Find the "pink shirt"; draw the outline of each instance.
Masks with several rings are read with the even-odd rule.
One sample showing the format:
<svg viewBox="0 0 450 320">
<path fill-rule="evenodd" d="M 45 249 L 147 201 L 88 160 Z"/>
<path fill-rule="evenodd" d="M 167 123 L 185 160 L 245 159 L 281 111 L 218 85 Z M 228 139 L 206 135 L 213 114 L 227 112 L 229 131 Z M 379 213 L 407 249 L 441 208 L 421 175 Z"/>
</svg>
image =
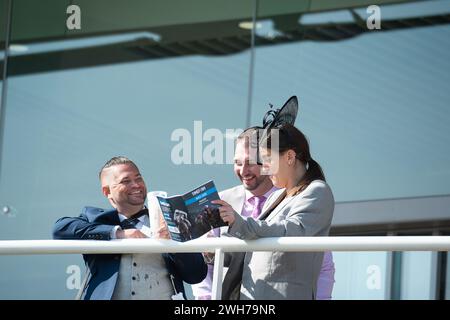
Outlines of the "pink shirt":
<svg viewBox="0 0 450 320">
<path fill-rule="evenodd" d="M 245 200 L 243 208 L 241 212 L 241 215 L 245 217 L 250 217 L 253 210 L 254 204 L 252 203 L 248 200 L 254 196 L 250 191 L 246 190 L 245 191 Z M 270 195 L 277 190 L 279 189 L 275 187 L 272 187 L 272 188 L 262 196 L 264 197 L 263 204 L 261 205 L 261 209 L 262 208 L 265 202 Z"/>
</svg>

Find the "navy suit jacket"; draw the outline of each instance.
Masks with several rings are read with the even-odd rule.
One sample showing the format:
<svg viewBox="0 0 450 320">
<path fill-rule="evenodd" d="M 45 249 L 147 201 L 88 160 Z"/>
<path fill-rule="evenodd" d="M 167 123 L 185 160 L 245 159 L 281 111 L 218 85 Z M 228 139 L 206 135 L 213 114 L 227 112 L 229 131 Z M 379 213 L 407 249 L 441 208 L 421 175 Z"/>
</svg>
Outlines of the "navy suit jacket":
<svg viewBox="0 0 450 320">
<path fill-rule="evenodd" d="M 113 228 L 120 223 L 117 210 L 106 210 L 99 208 L 89 207 L 85 207 L 79 217 L 63 217 L 56 222 L 54 227 L 53 234 L 53 239 L 102 240 L 110 240 L 110 234 Z M 111 299 L 117 281 L 121 258 L 121 254 L 85 254 L 83 257 L 91 272 L 91 275 L 83 295 L 83 299 L 88 300 Z M 177 292 L 184 292 L 183 281 L 192 284 L 200 282 L 206 277 L 207 271 L 207 267 L 200 253 L 164 253 L 163 256 L 168 272 L 174 277 L 174 282 Z"/>
</svg>

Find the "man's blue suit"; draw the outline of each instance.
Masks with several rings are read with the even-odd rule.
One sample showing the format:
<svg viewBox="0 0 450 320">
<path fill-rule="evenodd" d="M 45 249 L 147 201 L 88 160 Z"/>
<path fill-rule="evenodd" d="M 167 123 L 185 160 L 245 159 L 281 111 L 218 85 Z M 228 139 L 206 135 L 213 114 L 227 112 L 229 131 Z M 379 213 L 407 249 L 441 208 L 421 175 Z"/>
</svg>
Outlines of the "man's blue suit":
<svg viewBox="0 0 450 320">
<path fill-rule="evenodd" d="M 89 207 L 85 207 L 79 217 L 65 217 L 58 220 L 55 224 L 53 232 L 54 239 L 110 240 L 110 234 L 113 228 L 120 223 L 117 210 L 104 210 L 99 208 Z M 121 258 L 121 254 L 87 254 L 82 256 L 89 267 L 90 265 L 91 275 L 88 284 L 83 294 L 83 299 L 88 300 L 111 299 L 117 281 Z M 192 284 L 200 282 L 206 277 L 207 271 L 207 267 L 200 253 L 164 253 L 163 256 L 168 272 L 174 277 L 174 283 L 178 292 L 184 292 L 183 281 Z"/>
</svg>

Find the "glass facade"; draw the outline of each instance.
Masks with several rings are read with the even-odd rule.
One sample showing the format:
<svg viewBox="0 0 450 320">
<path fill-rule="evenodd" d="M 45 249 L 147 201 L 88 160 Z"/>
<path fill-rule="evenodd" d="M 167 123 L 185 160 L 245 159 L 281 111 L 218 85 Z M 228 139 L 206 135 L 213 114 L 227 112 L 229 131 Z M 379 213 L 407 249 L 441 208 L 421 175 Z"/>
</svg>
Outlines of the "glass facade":
<svg viewBox="0 0 450 320">
<path fill-rule="evenodd" d="M 257 47 L 255 51 L 254 100 L 252 111 L 252 123 L 259 123 L 270 102 L 275 105 L 283 103 L 293 94 L 299 97 L 299 113 L 296 124 L 310 139 L 312 155 L 323 167 L 326 176 L 333 189 L 337 201 L 349 201 L 381 199 L 446 194 L 450 193 L 450 171 L 447 165 L 450 161 L 450 109 L 448 105 L 450 93 L 447 89 L 450 78 L 450 62 L 447 51 L 450 45 L 450 27 L 446 24 L 420 28 L 408 28 L 379 32 L 368 32 L 352 37 L 343 35 L 335 30 L 329 39 L 323 37 L 322 41 L 314 41 L 309 38 L 278 45 L 268 45 Z M 400 19 L 406 15 L 413 17 L 421 14 L 426 6 L 426 12 L 449 13 L 448 1 L 427 1 L 427 4 L 410 4 L 390 6 L 381 6 L 382 20 Z M 298 22 L 310 27 L 328 22 L 342 22 L 344 32 L 351 34 L 351 28 L 344 29 L 345 23 L 353 19 L 349 10 L 343 11 L 301 15 Z M 267 38 L 276 31 L 281 32 L 274 23 L 264 34 Z M 365 9 L 355 11 L 363 17 Z M 289 30 L 287 26 L 283 36 L 289 36 Z"/>
<path fill-rule="evenodd" d="M 435 298 L 435 280 L 436 266 L 433 266 L 434 256 L 437 253 L 429 252 L 404 252 L 402 256 L 401 290 L 401 300 L 427 300 Z"/>
<path fill-rule="evenodd" d="M 388 252 L 337 252 L 333 254 L 336 272 L 335 277 L 336 281 L 333 290 L 332 298 L 339 300 L 380 300 L 389 299 L 387 277 L 389 266 Z"/>
<path fill-rule="evenodd" d="M 116 155 L 126 155 L 138 164 L 150 190 L 164 190 L 171 194 L 181 193 L 212 178 L 220 190 L 239 184 L 233 173 L 231 157 L 236 129 L 260 124 L 270 102 L 278 107 L 292 95 L 298 95 L 300 106 L 296 124 L 310 138 L 312 155 L 322 166 L 338 202 L 450 194 L 450 148 L 450 92 L 447 87 L 450 82 L 450 25 L 439 22 L 407 27 L 397 27 L 402 19 L 450 14 L 447 0 L 381 6 L 382 31 L 355 30 L 353 16 L 348 9 L 302 14 L 312 5 L 301 1 L 279 6 L 272 1 L 241 1 L 239 6 L 223 1 L 203 2 L 203 11 L 195 10 L 179 1 L 133 1 L 132 13 L 125 14 L 107 1 L 78 1 L 81 9 L 81 31 L 61 29 L 67 18 L 66 9 L 71 1 L 48 1 L 49 7 L 23 1 L 13 1 L 6 98 L 1 110 L 3 136 L 1 153 L 0 205 L 5 212 L 0 217 L 0 240 L 31 239 L 50 239 L 54 221 L 63 216 L 76 216 L 85 205 L 106 207 L 110 205 L 101 193 L 97 175 L 105 161 Z M 51 256 L 0 256 L 0 299 L 72 299 L 85 269 L 80 255 L 55 255 Z M 335 299 L 390 299 L 391 261 L 387 252 L 353 253 L 334 253 L 336 269 Z M 402 257 L 400 299 L 434 299 L 432 253 L 407 252 Z M 0 43 L 5 44 L 8 0 L 0 0 Z M 353 10 L 363 19 L 367 19 L 366 7 Z M 181 135 L 186 148 L 180 154 Z M 4 61 L 4 49 L 0 54 L 0 67 Z M 328 23 L 340 25 L 329 30 Z"/>
</svg>

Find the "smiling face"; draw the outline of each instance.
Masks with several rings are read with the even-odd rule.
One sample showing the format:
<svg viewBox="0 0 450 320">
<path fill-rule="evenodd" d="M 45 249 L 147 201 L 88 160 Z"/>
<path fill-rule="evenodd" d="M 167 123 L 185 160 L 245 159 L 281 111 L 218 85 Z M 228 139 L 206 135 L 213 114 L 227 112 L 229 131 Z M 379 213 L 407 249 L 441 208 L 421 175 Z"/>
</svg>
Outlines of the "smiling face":
<svg viewBox="0 0 450 320">
<path fill-rule="evenodd" d="M 131 215 L 142 209 L 146 199 L 147 191 L 145 183 L 139 171 L 136 166 L 130 163 L 125 163 L 112 166 L 103 170 L 101 178 L 102 184 L 102 190 L 104 194 L 115 208 L 121 213 L 125 215 Z"/>
<path fill-rule="evenodd" d="M 287 187 L 289 181 L 293 174 L 293 170 L 288 164 L 288 151 L 280 154 L 275 151 L 271 151 L 270 149 L 260 148 L 261 157 L 263 164 L 263 172 L 270 172 L 270 180 L 272 181 L 273 185 L 279 188 L 283 188 Z"/>
<path fill-rule="evenodd" d="M 256 164 L 256 159 L 251 160 L 251 154 L 249 151 L 248 144 L 243 140 L 238 140 L 235 150 L 234 163 L 234 169 L 235 173 L 242 183 L 245 189 L 250 191 L 256 195 L 262 195 L 273 187 L 267 175 L 261 175 L 261 165 Z"/>
</svg>

